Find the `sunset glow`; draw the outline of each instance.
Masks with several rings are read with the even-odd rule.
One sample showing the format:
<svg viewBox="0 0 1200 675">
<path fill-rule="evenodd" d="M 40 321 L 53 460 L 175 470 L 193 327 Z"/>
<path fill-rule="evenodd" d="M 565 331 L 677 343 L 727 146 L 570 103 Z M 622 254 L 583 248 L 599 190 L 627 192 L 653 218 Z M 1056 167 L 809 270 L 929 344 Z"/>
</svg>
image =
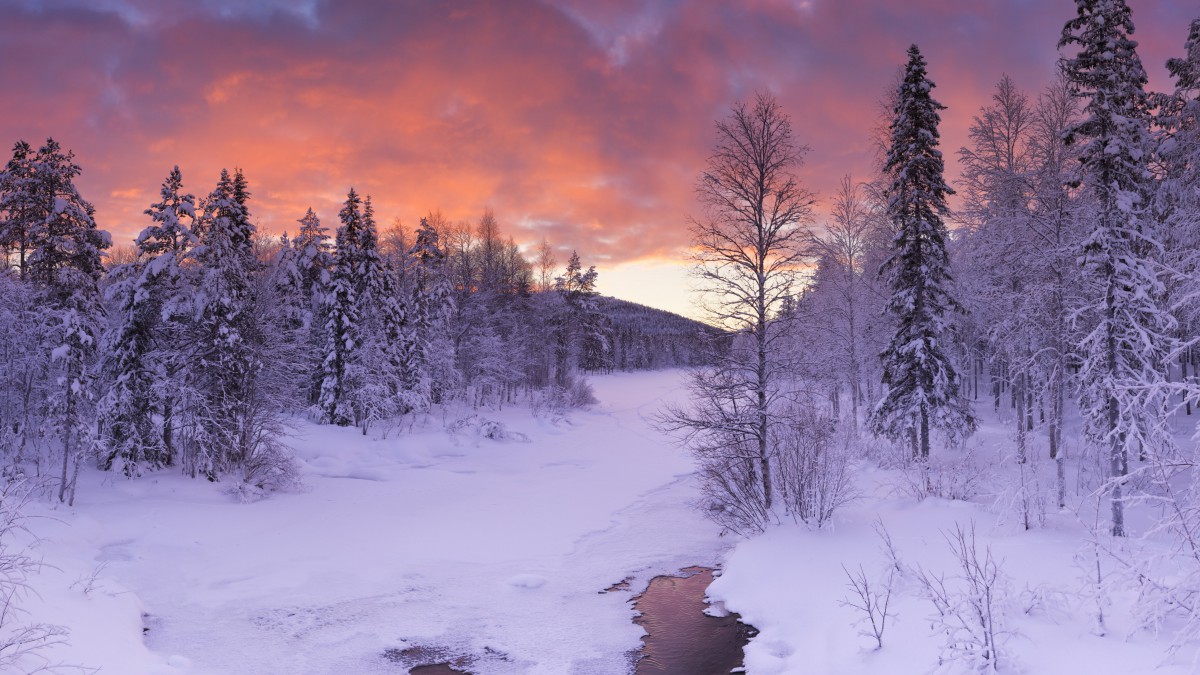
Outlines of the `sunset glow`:
<svg viewBox="0 0 1200 675">
<path fill-rule="evenodd" d="M 878 103 L 913 41 L 923 46 L 944 112 L 943 139 L 951 178 L 958 172 L 953 152 L 964 143 L 971 118 L 1005 71 L 1033 94 L 1053 75 L 1058 33 L 1075 8 L 1066 0 L 1000 0 L 984 3 L 943 0 L 755 0 L 737 3 L 621 0 L 384 2 L 122 0 L 0 3 L 1 144 L 57 138 L 85 169 L 79 187 L 97 209 L 97 221 L 120 243 L 131 239 L 147 222 L 143 214 L 172 165 L 180 165 L 188 191 L 207 194 L 222 167 L 242 167 L 253 191 L 252 214 L 266 232 L 290 231 L 309 205 L 330 225 L 349 186 L 373 197 L 382 223 L 414 223 L 431 209 L 472 222 L 489 206 L 516 241 L 531 244 L 546 236 L 564 261 L 571 248 L 600 269 L 600 291 L 693 315 L 680 262 L 687 245 L 686 218 L 697 210 L 691 190 L 711 144 L 713 121 L 757 89 L 773 90 L 792 116 L 798 138 L 811 146 L 804 180 L 820 196 L 829 197 L 844 173 L 866 178 L 871 170 L 870 130 L 878 118 Z M 1163 62 L 1180 52 L 1194 5 L 1170 0 L 1131 0 L 1151 88 L 1168 87 Z"/>
</svg>

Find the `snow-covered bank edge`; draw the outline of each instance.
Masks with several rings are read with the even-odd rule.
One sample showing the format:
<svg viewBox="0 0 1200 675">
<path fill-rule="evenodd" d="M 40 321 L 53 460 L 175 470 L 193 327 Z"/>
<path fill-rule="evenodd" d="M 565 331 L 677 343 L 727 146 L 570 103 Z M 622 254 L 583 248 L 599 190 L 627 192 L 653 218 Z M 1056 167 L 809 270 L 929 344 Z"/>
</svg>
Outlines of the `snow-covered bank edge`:
<svg viewBox="0 0 1200 675">
<path fill-rule="evenodd" d="M 1157 632 L 1138 615 L 1136 590 L 1101 547 L 1162 549 L 1161 541 L 1119 541 L 1093 536 L 1096 500 L 1081 496 L 1074 511 L 1048 512 L 1045 525 L 1026 531 L 995 494 L 961 502 L 931 497 L 920 502 L 893 487 L 903 481 L 898 472 L 861 467 L 857 476 L 864 496 L 838 514 L 833 527 L 819 531 L 788 523 L 741 541 L 725 559 L 723 574 L 712 583 L 707 593 L 760 631 L 746 648 L 746 670 L 753 675 L 956 673 L 978 673 L 997 652 L 984 656 L 979 639 L 982 628 L 970 603 L 980 600 L 961 561 L 963 537 L 981 570 L 994 562 L 995 582 L 987 587 L 993 593 L 994 629 L 1000 672 L 1112 674 L 1195 672 L 1195 644 L 1172 653 L 1171 620 Z M 849 576 L 869 580 L 876 600 L 889 602 L 881 649 L 877 649 L 871 625 Z M 951 607 L 940 610 L 931 600 L 927 582 L 937 590 L 942 583 Z M 1053 466 L 1046 461 L 1039 469 L 1052 476 Z M 1098 558 L 1102 582 L 1096 584 Z"/>
</svg>

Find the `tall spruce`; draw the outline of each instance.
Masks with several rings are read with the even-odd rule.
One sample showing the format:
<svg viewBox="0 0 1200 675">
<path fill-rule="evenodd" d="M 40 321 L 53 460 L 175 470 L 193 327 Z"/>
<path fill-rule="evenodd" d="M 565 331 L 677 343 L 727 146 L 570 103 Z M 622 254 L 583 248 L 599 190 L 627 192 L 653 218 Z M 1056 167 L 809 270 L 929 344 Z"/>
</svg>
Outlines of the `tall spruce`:
<svg viewBox="0 0 1200 675">
<path fill-rule="evenodd" d="M 1109 451 L 1111 529 L 1113 536 L 1125 536 L 1123 491 L 1130 450 L 1149 452 L 1161 441 L 1163 361 L 1172 346 L 1175 320 L 1160 307 L 1166 290 L 1155 269 L 1162 256 L 1161 244 L 1153 238 L 1148 198 L 1153 186 L 1148 164 L 1152 148 L 1145 72 L 1137 54 L 1131 11 L 1123 0 L 1076 0 L 1077 15 L 1064 26 L 1058 46 L 1077 50 L 1059 62 L 1073 94 L 1086 101 L 1082 120 L 1067 130 L 1067 141 L 1079 146 L 1078 180 L 1088 200 L 1080 214 L 1090 226 L 1083 247 L 1086 334 L 1080 345 L 1082 360 L 1080 396 L 1088 438 Z"/>
<path fill-rule="evenodd" d="M 406 333 L 404 355 L 405 369 L 402 375 L 404 388 L 419 406 L 442 402 L 457 385 L 459 376 L 455 363 L 454 346 L 448 331 L 455 307 L 447 269 L 447 256 L 441 248 L 438 230 L 427 219 L 423 218 L 409 253 L 413 266 L 410 272 L 412 320 Z"/>
<path fill-rule="evenodd" d="M 181 264 L 195 244 L 188 222 L 195 219 L 195 198 L 183 192 L 180 168 L 174 167 L 160 189 L 161 200 L 145 210 L 152 221 L 135 240 L 139 255 L 136 261 L 111 268 L 106 296 L 118 307 L 118 320 L 106 336 L 105 349 L 111 364 L 112 380 L 103 400 L 103 417 L 107 418 L 105 469 L 118 464 L 127 477 L 138 475 L 143 467 L 156 468 L 170 465 L 174 459 L 173 423 L 178 374 L 182 371 L 179 322 L 187 292 L 183 285 Z M 153 420 L 156 412 L 161 419 L 161 427 Z"/>
<path fill-rule="evenodd" d="M 104 310 L 98 284 L 103 273 L 101 252 L 111 244 L 107 233 L 96 227 L 93 206 L 83 199 L 73 181 L 82 173 L 71 151 L 64 151 L 57 142 L 49 138 L 32 159 L 30 179 L 22 182 L 21 192 L 13 201 L 24 204 L 28 255 L 25 261 L 25 278 L 33 283 L 39 300 L 49 317 L 43 347 L 51 356 L 50 382 L 57 383 L 48 402 L 50 426 L 60 444 L 62 458 L 58 499 L 73 503 L 75 482 L 82 460 L 95 449 L 94 407 L 96 402 L 95 366 Z"/>
<path fill-rule="evenodd" d="M 38 216 L 38 204 L 35 186 L 37 178 L 33 169 L 35 153 L 29 143 L 22 140 L 14 144 L 11 158 L 0 174 L 0 252 L 6 257 L 9 266 L 15 266 L 22 280 L 25 275 L 31 245 L 30 236 Z"/>
<path fill-rule="evenodd" d="M 1191 22 L 1185 42 L 1183 56 L 1167 60 L 1167 69 L 1175 82 L 1173 93 L 1158 96 L 1156 121 L 1161 132 L 1157 148 L 1158 170 L 1161 177 L 1156 194 L 1155 215 L 1168 265 L 1175 271 L 1174 279 L 1168 279 L 1168 291 L 1174 316 L 1179 324 L 1177 334 L 1182 338 L 1195 335 L 1200 325 L 1200 297 L 1190 290 L 1200 270 L 1200 18 Z M 1182 379 L 1194 386 L 1196 373 L 1188 371 L 1195 360 L 1196 350 L 1192 347 L 1180 350 L 1178 361 Z M 1185 392 L 1182 397 L 1187 414 L 1192 413 L 1192 397 Z"/>
<path fill-rule="evenodd" d="M 334 255 L 327 228 L 323 227 L 317 216 L 310 207 L 299 221 L 300 230 L 291 243 L 296 252 L 296 266 L 301 276 L 301 291 L 308 308 L 305 318 L 308 334 L 308 358 L 307 368 L 310 375 L 307 391 L 307 404 L 316 405 L 319 401 L 323 378 L 324 348 L 327 341 L 326 329 L 328 304 L 326 295 L 334 266 Z"/>
<path fill-rule="evenodd" d="M 873 410 L 869 424 L 872 433 L 910 444 L 914 459 L 927 460 L 930 450 L 930 432 L 936 428 L 955 441 L 972 433 L 976 423 L 958 393 L 958 374 L 946 351 L 950 338 L 946 315 L 960 307 L 948 290 L 951 280 L 944 216 L 948 216 L 947 196 L 954 193 L 943 179 L 944 163 L 939 146 L 939 111 L 945 108 L 930 96 L 935 85 L 927 76 L 926 63 L 917 46 L 913 44 L 897 94 L 890 131 L 890 145 L 886 159 L 888 214 L 895 231 L 891 256 L 880 270 L 889 277 L 892 294 L 886 308 L 896 319 L 896 330 L 882 356 L 884 394 Z"/>
<path fill-rule="evenodd" d="M 326 342 L 324 351 L 323 374 L 319 402 L 324 422 L 346 427 L 355 422 L 351 398 L 354 384 L 348 380 L 352 373 L 348 367 L 355 351 L 359 348 L 359 297 L 362 287 L 359 271 L 362 223 L 361 200 L 352 188 L 339 215 L 341 224 L 336 233 L 335 265 L 326 296 Z"/>
<path fill-rule="evenodd" d="M 201 397 L 195 412 L 198 416 L 194 429 L 197 435 L 190 455 L 185 458 L 185 471 L 215 480 L 223 473 L 242 464 L 252 453 L 258 440 L 254 420 L 256 413 L 256 379 L 262 368 L 261 329 L 254 312 L 255 292 L 254 275 L 259 271 L 253 240 L 255 232 L 247 206 L 249 195 L 244 176 L 239 169 L 232 177 L 223 169 L 218 184 L 204 202 L 202 216 L 197 223 L 200 244 L 196 252 L 200 267 L 200 281 L 197 289 L 192 341 L 195 351 L 191 367 L 193 385 Z"/>
</svg>

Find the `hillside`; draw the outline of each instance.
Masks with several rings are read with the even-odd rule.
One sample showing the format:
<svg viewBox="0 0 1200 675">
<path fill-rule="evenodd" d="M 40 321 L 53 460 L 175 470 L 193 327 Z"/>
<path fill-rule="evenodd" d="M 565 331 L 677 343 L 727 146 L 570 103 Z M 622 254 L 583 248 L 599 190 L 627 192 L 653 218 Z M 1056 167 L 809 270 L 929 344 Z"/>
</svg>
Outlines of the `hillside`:
<svg viewBox="0 0 1200 675">
<path fill-rule="evenodd" d="M 609 369 L 625 371 L 636 370 L 649 370 L 674 367 L 700 365 L 706 362 L 706 342 L 721 337 L 722 331 L 712 326 L 670 312 L 607 296 L 599 296 L 596 305 L 606 319 L 606 334 L 611 350 L 609 357 Z"/>
</svg>

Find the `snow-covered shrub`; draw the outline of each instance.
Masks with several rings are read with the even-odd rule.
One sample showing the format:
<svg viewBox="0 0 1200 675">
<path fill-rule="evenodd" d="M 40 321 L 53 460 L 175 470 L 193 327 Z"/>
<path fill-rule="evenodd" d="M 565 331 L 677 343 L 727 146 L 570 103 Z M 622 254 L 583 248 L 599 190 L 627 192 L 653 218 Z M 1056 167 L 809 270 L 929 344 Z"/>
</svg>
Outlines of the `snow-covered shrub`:
<svg viewBox="0 0 1200 675">
<path fill-rule="evenodd" d="M 26 527 L 26 507 L 35 490 L 33 485 L 24 481 L 4 482 L 0 490 L 0 672 L 24 673 L 49 672 L 54 668 L 45 652 L 53 646 L 65 643 L 69 631 L 61 626 L 23 621 L 27 615 L 19 604 L 32 590 L 29 583 L 30 577 L 38 572 L 44 563 L 32 553 L 36 540 Z"/>
<path fill-rule="evenodd" d="M 285 447 L 276 442 L 267 442 L 258 446 L 257 450 L 243 463 L 243 479 L 230 488 L 230 492 L 245 502 L 257 501 L 267 496 L 269 492 L 295 490 L 301 487 L 300 469 L 295 459 Z"/>
<path fill-rule="evenodd" d="M 999 489 L 996 496 L 995 508 L 998 512 L 1002 521 L 1012 518 L 1018 518 L 1025 530 L 1045 526 L 1050 505 L 1054 497 L 1050 492 L 1053 488 L 1052 481 L 1042 481 L 1042 473 L 1037 462 L 1027 461 L 1016 466 L 1018 475 L 1006 485 Z"/>
<path fill-rule="evenodd" d="M 877 650 L 882 648 L 882 638 L 889 618 L 893 618 L 894 614 L 888 611 L 894 586 L 896 571 L 892 566 L 888 568 L 881 579 L 869 579 L 861 564 L 856 572 L 852 572 L 843 565 L 843 569 L 849 581 L 847 588 L 853 593 L 843 600 L 841 604 L 859 611 L 862 615 L 857 623 L 860 636 L 874 638 Z"/>
<path fill-rule="evenodd" d="M 529 437 L 522 433 L 508 429 L 504 423 L 474 415 L 469 415 L 453 421 L 446 426 L 447 432 L 456 437 L 466 434 L 495 441 L 509 441 L 530 442 Z"/>
<path fill-rule="evenodd" d="M 579 378 L 570 379 L 566 386 L 552 386 L 533 400 L 531 406 L 535 415 L 542 417 L 555 417 L 560 416 L 571 410 L 583 408 L 598 403 L 592 387 L 585 379 Z"/>
<path fill-rule="evenodd" d="M 693 444 L 693 452 L 697 460 L 702 497 L 698 505 L 709 518 L 724 528 L 747 536 L 762 532 L 768 523 L 773 522 L 772 513 L 766 508 L 761 481 L 757 479 L 757 459 L 752 440 L 733 433 L 724 435 L 710 434 L 705 445 Z"/>
<path fill-rule="evenodd" d="M 802 521 L 820 526 L 831 518 L 835 510 L 853 497 L 849 467 L 852 456 L 852 438 L 844 429 L 840 429 L 833 418 L 821 415 L 811 408 L 804 408 L 790 415 L 773 430 L 772 439 L 778 466 L 778 491 L 789 513 Z"/>
<path fill-rule="evenodd" d="M 923 595 L 934 607 L 936 613 L 930 617 L 931 628 L 944 635 L 945 643 L 939 663 L 944 665 L 953 662 L 960 663 L 976 671 L 999 671 L 1003 654 L 1003 644 L 1010 635 L 1004 626 L 1009 602 L 1008 579 L 988 546 L 981 552 L 976 543 L 974 524 L 965 529 L 960 525 L 945 536 L 959 566 L 959 574 L 948 577 L 945 573 L 936 574 L 919 566 L 914 569 L 914 577 Z"/>
<path fill-rule="evenodd" d="M 911 462 L 904 466 L 900 475 L 899 489 L 904 493 L 918 500 L 923 500 L 929 497 L 966 501 L 978 495 L 984 487 L 988 474 L 988 467 L 968 449 L 964 452 L 947 455 L 935 455 L 925 462 L 917 461 Z"/>
</svg>

